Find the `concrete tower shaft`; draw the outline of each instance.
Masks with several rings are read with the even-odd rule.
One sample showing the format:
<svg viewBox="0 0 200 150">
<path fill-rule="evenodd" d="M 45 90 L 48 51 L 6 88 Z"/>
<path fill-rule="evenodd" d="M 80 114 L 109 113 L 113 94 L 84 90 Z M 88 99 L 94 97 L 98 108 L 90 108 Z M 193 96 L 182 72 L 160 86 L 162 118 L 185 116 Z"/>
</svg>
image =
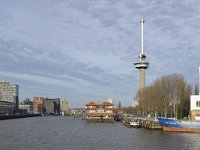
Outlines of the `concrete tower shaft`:
<svg viewBox="0 0 200 150">
<path fill-rule="evenodd" d="M 145 69 L 140 69 L 140 89 L 143 89 L 145 86 Z"/>
</svg>

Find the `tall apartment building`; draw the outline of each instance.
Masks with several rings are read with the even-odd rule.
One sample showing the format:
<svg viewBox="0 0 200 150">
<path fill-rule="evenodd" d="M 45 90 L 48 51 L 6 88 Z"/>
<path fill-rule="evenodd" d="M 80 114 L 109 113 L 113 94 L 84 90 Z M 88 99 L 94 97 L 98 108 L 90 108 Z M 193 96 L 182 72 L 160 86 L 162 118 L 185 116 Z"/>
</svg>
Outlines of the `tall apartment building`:
<svg viewBox="0 0 200 150">
<path fill-rule="evenodd" d="M 0 81 L 0 101 L 3 102 L 7 103 L 7 104 L 9 103 L 13 105 L 14 105 L 14 109 L 16 110 L 18 109 L 19 93 L 19 86 L 15 84 L 10 84 L 9 82 L 5 81 Z"/>
<path fill-rule="evenodd" d="M 44 98 L 44 113 L 48 115 L 51 115 L 60 114 L 60 98 L 50 99 L 52 98 Z"/>
<path fill-rule="evenodd" d="M 39 97 L 35 96 L 33 99 L 33 113 L 37 113 L 49 115 L 60 114 L 60 98 L 56 98 L 54 99 Z"/>
<path fill-rule="evenodd" d="M 62 115 L 66 115 L 69 114 L 69 104 L 67 99 L 63 99 L 65 100 L 62 100 Z"/>
<path fill-rule="evenodd" d="M 44 98 L 42 97 L 35 96 L 33 99 L 33 113 L 38 114 L 43 114 L 44 112 Z"/>
</svg>

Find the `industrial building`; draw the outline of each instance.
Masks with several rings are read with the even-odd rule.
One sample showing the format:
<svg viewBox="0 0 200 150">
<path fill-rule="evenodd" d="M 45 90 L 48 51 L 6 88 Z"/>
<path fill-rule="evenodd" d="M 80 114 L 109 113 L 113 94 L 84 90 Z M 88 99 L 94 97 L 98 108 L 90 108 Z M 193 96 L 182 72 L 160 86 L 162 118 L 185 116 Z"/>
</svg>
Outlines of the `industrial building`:
<svg viewBox="0 0 200 150">
<path fill-rule="evenodd" d="M 0 113 L 2 114 L 9 113 L 7 114 L 13 113 L 18 110 L 19 93 L 19 86 L 15 84 L 10 84 L 9 82 L 5 81 L 0 81 Z"/>
</svg>

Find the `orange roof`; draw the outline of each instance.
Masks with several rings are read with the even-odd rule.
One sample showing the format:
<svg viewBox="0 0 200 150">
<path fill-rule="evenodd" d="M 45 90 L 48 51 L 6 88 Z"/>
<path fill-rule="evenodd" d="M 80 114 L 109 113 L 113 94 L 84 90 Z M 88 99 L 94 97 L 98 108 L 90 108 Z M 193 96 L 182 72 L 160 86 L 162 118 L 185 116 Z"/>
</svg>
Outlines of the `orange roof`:
<svg viewBox="0 0 200 150">
<path fill-rule="evenodd" d="M 105 106 L 113 106 L 113 104 L 109 102 L 104 102 L 100 105 Z"/>
<path fill-rule="evenodd" d="M 87 106 L 97 106 L 97 104 L 93 102 L 89 102 L 89 103 L 85 105 Z"/>
</svg>

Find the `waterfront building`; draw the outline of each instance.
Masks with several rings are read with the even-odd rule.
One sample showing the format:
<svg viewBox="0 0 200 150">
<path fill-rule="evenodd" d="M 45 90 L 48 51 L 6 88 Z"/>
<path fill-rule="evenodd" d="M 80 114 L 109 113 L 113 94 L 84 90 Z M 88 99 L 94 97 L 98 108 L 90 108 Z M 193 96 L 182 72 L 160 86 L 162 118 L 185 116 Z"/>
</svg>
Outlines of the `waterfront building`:
<svg viewBox="0 0 200 150">
<path fill-rule="evenodd" d="M 199 69 L 199 94 L 197 95 L 191 95 L 190 98 L 190 116 L 191 120 L 200 120 L 200 66 Z"/>
<path fill-rule="evenodd" d="M 11 102 L 1 101 L 0 102 L 0 115 L 3 114 L 10 114 L 14 113 L 16 109 L 15 108 L 15 104 Z"/>
<path fill-rule="evenodd" d="M 43 97 L 35 96 L 33 99 L 33 113 L 36 114 L 44 114 L 44 98 Z"/>
<path fill-rule="evenodd" d="M 106 121 L 113 121 L 114 119 L 113 107 L 114 105 L 112 103 L 108 102 L 104 102 L 101 104 L 97 104 L 94 102 L 88 102 L 90 103 L 86 104 L 85 111 L 85 119 L 88 120 Z"/>
<path fill-rule="evenodd" d="M 36 97 L 33 98 L 34 103 L 33 108 L 33 112 L 37 114 L 38 113 L 47 115 L 51 115 L 60 114 L 60 98 L 54 98 L 56 99 L 49 98 L 45 98 L 36 96 Z"/>
<path fill-rule="evenodd" d="M 44 98 L 44 113 L 47 115 L 51 115 L 60 114 L 60 98 L 50 99 L 52 98 Z"/>
<path fill-rule="evenodd" d="M 19 104 L 19 109 L 24 110 L 25 110 L 26 113 L 31 114 L 33 113 L 33 102 L 28 99 L 23 100 L 25 101 L 20 101 Z"/>
<path fill-rule="evenodd" d="M 65 100 L 62 100 L 62 115 L 68 115 L 69 113 L 69 104 L 67 99 L 63 99 Z"/>
<path fill-rule="evenodd" d="M 190 98 L 190 116 L 192 120 L 200 120 L 200 95 L 191 95 Z"/>
<path fill-rule="evenodd" d="M 1 101 L 0 109 L 2 112 L 5 111 L 9 112 L 16 111 L 18 110 L 18 106 L 19 94 L 19 86 L 15 84 L 12 84 L 6 81 L 0 81 L 0 103 Z"/>
</svg>

